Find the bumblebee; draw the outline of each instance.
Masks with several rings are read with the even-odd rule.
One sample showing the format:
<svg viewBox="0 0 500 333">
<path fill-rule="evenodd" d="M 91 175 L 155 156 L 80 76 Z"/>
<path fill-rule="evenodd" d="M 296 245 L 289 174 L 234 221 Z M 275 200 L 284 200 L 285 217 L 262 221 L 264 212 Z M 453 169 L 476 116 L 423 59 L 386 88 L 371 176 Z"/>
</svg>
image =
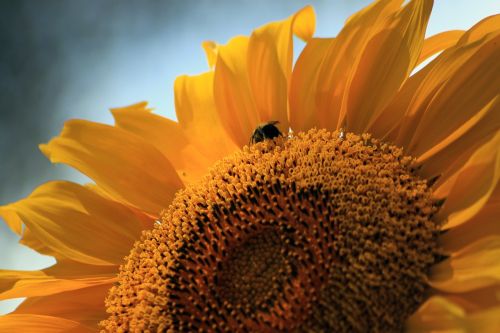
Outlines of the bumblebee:
<svg viewBox="0 0 500 333">
<path fill-rule="evenodd" d="M 253 132 L 250 139 L 250 145 L 258 143 L 268 139 L 272 139 L 282 135 L 282 134 L 276 125 L 280 122 L 276 121 L 271 121 L 266 123 L 265 123 L 258 126 Z"/>
</svg>

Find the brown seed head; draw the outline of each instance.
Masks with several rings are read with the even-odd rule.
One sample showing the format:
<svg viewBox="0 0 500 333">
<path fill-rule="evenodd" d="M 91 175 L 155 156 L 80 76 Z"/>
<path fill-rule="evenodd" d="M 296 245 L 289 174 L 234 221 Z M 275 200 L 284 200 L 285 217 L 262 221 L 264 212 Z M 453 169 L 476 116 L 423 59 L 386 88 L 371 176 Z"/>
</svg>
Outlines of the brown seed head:
<svg viewBox="0 0 500 333">
<path fill-rule="evenodd" d="M 418 179 L 411 171 L 413 160 L 405 156 L 401 149 L 369 138 L 348 133 L 341 139 L 339 133 L 314 129 L 291 138 L 280 137 L 259 143 L 219 162 L 201 182 L 178 193 L 172 204 L 162 215 L 162 222 L 143 234 L 141 241 L 136 243 L 119 275 L 120 284 L 112 289 L 106 301 L 109 318 L 100 324 L 104 331 L 239 332 L 364 332 L 369 331 L 391 332 L 401 330 L 407 318 L 426 298 L 426 273 L 439 255 L 436 239 L 439 227 L 430 219 L 435 210 L 426 181 Z"/>
</svg>

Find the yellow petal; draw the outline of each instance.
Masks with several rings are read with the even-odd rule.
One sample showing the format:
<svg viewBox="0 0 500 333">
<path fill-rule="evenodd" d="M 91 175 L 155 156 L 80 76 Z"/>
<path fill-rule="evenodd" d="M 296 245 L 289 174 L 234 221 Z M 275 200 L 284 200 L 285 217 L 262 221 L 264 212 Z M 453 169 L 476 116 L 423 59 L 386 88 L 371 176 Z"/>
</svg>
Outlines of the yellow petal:
<svg viewBox="0 0 500 333">
<path fill-rule="evenodd" d="M 437 214 L 437 218 L 443 220 L 447 220 L 443 228 L 450 228 L 462 224 L 474 216 L 484 205 L 495 189 L 500 177 L 500 132 L 498 132 L 488 143 L 484 145 L 473 154 L 465 165 L 457 172 L 456 176 L 452 176 L 450 180 L 452 184 L 447 196 L 446 201 Z M 436 197 L 440 195 L 440 187 L 435 192 Z"/>
<path fill-rule="evenodd" d="M 44 243 L 32 232 L 25 225 L 21 239 L 20 238 L 19 243 L 24 245 L 28 247 L 41 254 L 45 255 L 52 256 L 58 259 L 64 257 L 59 253 L 52 249 Z"/>
<path fill-rule="evenodd" d="M 288 104 L 287 100 L 293 61 L 293 34 L 305 39 L 310 38 L 314 30 L 314 15 L 311 7 L 307 7 L 285 20 L 268 24 L 254 31 L 250 38 L 243 36 L 234 38 L 226 45 L 218 46 L 214 77 L 214 91 L 216 104 L 222 124 L 236 145 L 241 146 L 248 144 L 251 135 L 256 126 L 264 122 L 275 120 L 280 122 L 280 126 L 285 132 L 288 127 Z"/>
<path fill-rule="evenodd" d="M 409 106 L 405 109 L 399 111 L 405 114 L 401 123 L 395 143 L 406 148 L 409 153 L 420 156 L 446 138 L 480 111 L 498 95 L 498 79 L 495 74 L 495 68 L 500 66 L 496 60 L 500 51 L 498 44 L 498 32 L 484 33 L 480 39 L 477 31 L 484 31 L 482 25 L 488 25 L 486 20 L 465 33 L 455 46 L 444 51 L 426 67 L 431 66 L 421 78 L 420 84 L 414 86 L 413 94 L 403 95 L 412 101 L 403 103 Z"/>
<path fill-rule="evenodd" d="M 195 167 L 202 170 L 204 175 L 211 165 L 216 161 L 234 152 L 237 148 L 232 141 L 222 126 L 218 116 L 213 94 L 213 88 L 214 72 L 209 72 L 195 76 L 181 76 L 177 78 L 174 85 L 176 110 L 178 120 L 180 125 L 191 143 L 197 151 L 198 160 L 191 156 L 187 164 L 194 164 L 189 172 L 194 173 Z"/>
<path fill-rule="evenodd" d="M 488 42 L 475 52 L 463 65 L 459 66 L 455 72 L 447 77 L 447 81 L 440 88 L 426 106 L 425 112 L 415 131 L 413 138 L 407 147 L 409 152 L 416 156 L 421 155 L 452 134 L 478 113 L 500 93 L 500 69 L 500 35 Z"/>
<path fill-rule="evenodd" d="M 495 307 L 500 306 L 500 284 L 495 284 L 484 288 L 476 289 L 468 292 L 458 293 L 444 293 L 440 292 L 439 294 L 453 302 L 458 305 L 462 308 L 469 313 L 482 311 L 486 309 Z"/>
<path fill-rule="evenodd" d="M 424 39 L 425 31 L 432 7 L 432 0 L 416 0 L 411 2 L 386 23 L 387 27 L 379 32 L 370 39 L 360 53 L 348 80 L 349 88 L 345 101 L 346 105 L 346 127 L 350 130 L 359 133 L 365 132 L 369 125 L 389 102 L 416 65 Z"/>
<path fill-rule="evenodd" d="M 447 299 L 439 296 L 434 296 L 421 306 L 419 310 L 408 320 L 406 331 L 410 333 L 426 333 L 431 332 L 452 333 L 495 333 L 500 331 L 500 307 L 489 308 L 479 312 L 468 314 L 461 307 Z"/>
<path fill-rule="evenodd" d="M 407 124 L 412 124 L 418 121 L 417 117 L 421 114 L 405 114 L 404 110 L 408 110 L 414 101 L 417 90 L 423 83 L 435 64 L 431 63 L 407 79 L 391 101 L 375 118 L 375 120 L 369 125 L 368 132 L 373 134 L 375 137 L 390 141 L 395 142 L 399 135 L 402 119 L 412 119 L 407 121 Z"/>
<path fill-rule="evenodd" d="M 250 38 L 248 48 L 248 70 L 250 83 L 260 121 L 264 122 L 274 120 L 279 121 L 283 129 L 288 129 L 288 90 L 291 76 L 293 59 L 293 33 L 307 41 L 315 31 L 315 15 L 311 6 L 307 6 L 286 20 L 268 24 L 254 31 Z"/>
<path fill-rule="evenodd" d="M 141 224 L 127 208 L 119 203 L 107 200 L 84 187 L 74 183 L 60 181 L 46 183 L 38 188 L 27 198 L 3 208 L 14 212 L 20 216 L 34 237 L 60 256 L 84 263 L 99 265 L 105 265 L 120 264 L 132 245 L 139 237 L 141 230 Z"/>
<path fill-rule="evenodd" d="M 39 146 L 43 153 L 54 163 L 65 163 L 77 169 L 91 178 L 107 192 L 122 201 L 153 215 L 157 215 L 160 211 L 169 205 L 176 191 L 183 186 L 172 165 L 158 150 L 144 140 L 121 129 L 101 124 L 80 120 L 73 120 L 66 123 L 61 135 L 51 140 L 48 144 Z"/>
<path fill-rule="evenodd" d="M 344 27 L 326 51 L 318 71 L 317 85 L 311 88 L 316 91 L 316 101 L 319 123 L 319 127 L 326 128 L 331 130 L 342 127 L 346 111 L 345 98 L 349 89 L 349 82 L 361 54 L 372 37 L 387 27 L 387 21 L 401 6 L 402 0 L 377 1 L 349 18 Z"/>
<path fill-rule="evenodd" d="M 417 158 L 417 161 L 421 166 L 418 173 L 423 177 L 430 178 L 438 175 L 442 176 L 436 184 L 436 188 L 445 182 L 462 167 L 476 150 L 490 140 L 496 133 L 500 127 L 500 96 L 497 96 L 481 110 L 446 138 Z"/>
<path fill-rule="evenodd" d="M 247 60 L 246 55 L 248 51 L 248 46 L 249 38 L 244 36 L 232 38 L 227 45 L 219 46 L 217 59 L 214 76 L 214 95 L 221 122 L 228 134 L 236 145 L 241 146 L 248 144 L 250 136 L 253 131 L 260 121 L 256 108 L 248 77 Z"/>
<path fill-rule="evenodd" d="M 421 63 L 430 57 L 439 52 L 456 44 L 459 39 L 464 35 L 464 31 L 460 30 L 453 30 L 449 31 L 442 32 L 425 39 L 417 64 Z"/>
<path fill-rule="evenodd" d="M 197 148 L 193 146 L 191 138 L 195 135 L 184 130 L 179 123 L 173 121 L 155 114 L 144 105 L 140 110 L 134 106 L 112 109 L 113 116 L 118 127 L 136 135 L 140 137 L 160 151 L 176 170 L 178 176 L 184 184 L 191 183 L 197 179 L 206 172 L 207 165 L 205 152 L 200 152 Z M 210 149 L 207 153 L 211 153 Z"/>
<path fill-rule="evenodd" d="M 23 314 L 8 314 L 10 315 L 0 316 L 0 332 L 12 332 L 35 333 L 61 333 L 65 332 L 70 333 L 89 333 L 94 331 L 75 321 L 51 316 Z"/>
<path fill-rule="evenodd" d="M 12 231 L 19 235 L 23 232 L 22 228 L 23 224 L 21 219 L 16 212 L 10 210 L 5 208 L 4 206 L 0 206 L 0 216 L 6 223 Z"/>
<path fill-rule="evenodd" d="M 96 327 L 99 321 L 103 320 L 106 316 L 104 304 L 104 300 L 112 284 L 105 284 L 69 291 L 47 296 L 37 297 L 31 297 L 27 299 L 15 310 L 14 314 L 31 314 L 53 316 L 75 321 L 83 324 L 89 327 Z"/>
<path fill-rule="evenodd" d="M 369 131 L 375 136 L 387 139 L 391 141 L 395 141 L 397 132 L 393 132 L 396 126 L 404 116 L 403 110 L 407 110 L 413 102 L 417 89 L 422 83 L 435 64 L 436 63 L 432 63 L 409 78 L 404 84 L 397 95 L 370 126 Z M 452 30 L 439 33 L 424 40 L 424 42 L 417 65 L 424 61 L 435 54 L 456 44 L 458 40 L 464 35 L 464 31 L 458 30 Z M 407 114 L 409 125 L 419 121 L 418 115 Z"/>
<path fill-rule="evenodd" d="M 210 68 L 214 68 L 217 58 L 218 47 L 217 44 L 212 41 L 205 41 L 201 44 L 206 54 L 207 60 L 208 63 Z"/>
<path fill-rule="evenodd" d="M 447 253 L 453 253 L 474 242 L 492 235 L 500 235 L 500 224 L 498 218 L 500 210 L 500 187 L 498 185 L 488 201 L 477 214 L 465 223 L 452 228 L 442 235 L 440 237 L 440 241 L 443 248 Z"/>
<path fill-rule="evenodd" d="M 290 125 L 293 131 L 306 131 L 312 128 L 320 126 L 318 115 L 319 113 L 316 103 L 316 93 L 315 88 L 318 84 L 319 69 L 325 55 L 326 51 L 335 40 L 332 38 L 311 38 L 308 42 L 298 58 L 293 70 L 289 97 L 290 103 Z"/>
<path fill-rule="evenodd" d="M 3 300 L 13 298 L 43 296 L 55 294 L 62 292 L 106 284 L 113 283 L 116 279 L 116 275 L 118 270 L 118 266 L 98 266 L 81 264 L 69 261 L 62 261 L 46 269 L 34 271 L 4 270 L 0 270 L 0 299 Z"/>
<path fill-rule="evenodd" d="M 494 235 L 477 241 L 452 254 L 451 257 L 433 267 L 429 277 L 429 284 L 436 289 L 447 292 L 466 292 L 500 283 L 500 253 L 500 235 Z"/>
</svg>

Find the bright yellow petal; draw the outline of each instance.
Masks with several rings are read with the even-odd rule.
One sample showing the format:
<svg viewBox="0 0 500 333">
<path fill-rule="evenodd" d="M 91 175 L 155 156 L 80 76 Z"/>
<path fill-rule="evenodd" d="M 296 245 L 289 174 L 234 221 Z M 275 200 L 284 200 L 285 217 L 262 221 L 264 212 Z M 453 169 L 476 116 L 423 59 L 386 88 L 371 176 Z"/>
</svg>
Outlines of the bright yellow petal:
<svg viewBox="0 0 500 333">
<path fill-rule="evenodd" d="M 310 38 L 314 30 L 314 15 L 311 7 L 307 7 L 285 20 L 268 24 L 254 31 L 250 38 L 241 36 L 232 39 L 227 45 L 217 46 L 217 58 L 214 77 L 214 88 L 216 104 L 222 124 L 234 142 L 239 146 L 247 145 L 251 135 L 256 126 L 264 122 L 275 120 L 280 122 L 280 126 L 285 132 L 288 127 L 288 91 L 292 69 L 293 53 L 293 34 L 305 39 Z"/>
<path fill-rule="evenodd" d="M 349 79 L 354 71 L 360 55 L 364 50 L 366 45 L 376 33 L 381 31 L 387 28 L 387 20 L 400 8 L 402 1 L 398 0 L 390 1 L 378 1 L 357 13 L 351 17 L 325 53 L 324 58 L 318 71 L 317 85 L 311 88 L 316 91 L 316 101 L 319 123 L 319 127 L 330 129 L 337 129 L 342 127 L 346 111 L 343 105 L 345 97 L 349 89 Z"/>
<path fill-rule="evenodd" d="M 500 236 L 496 235 L 479 240 L 452 254 L 451 257 L 436 265 L 432 269 L 429 278 L 429 284 L 436 289 L 447 292 L 466 292 L 500 283 Z"/>
<path fill-rule="evenodd" d="M 211 156 L 215 155 L 219 158 L 227 145 L 212 146 L 211 149 L 202 151 L 192 143 L 197 139 L 198 133 L 191 132 L 176 122 L 153 113 L 144 105 L 141 109 L 134 106 L 111 109 L 117 126 L 140 137 L 159 150 L 174 167 L 179 178 L 186 184 L 194 182 L 202 176 L 210 165 L 209 161 Z M 189 96 L 190 100 L 186 104 L 196 103 L 199 96 Z M 198 112 L 210 112 L 206 103 Z M 175 89 L 177 103 L 178 86 L 176 82 Z M 211 94 L 211 89 L 207 86 L 205 91 Z M 225 141 L 230 141 L 229 137 Z M 177 82 L 182 78 L 178 78 Z"/>
<path fill-rule="evenodd" d="M 213 88 L 214 72 L 209 72 L 196 76 L 181 76 L 177 78 L 174 85 L 176 112 L 179 123 L 191 143 L 197 151 L 198 160 L 191 156 L 187 164 L 187 169 L 192 161 L 194 166 L 190 167 L 192 173 L 195 173 L 195 166 L 205 174 L 208 168 L 216 161 L 234 152 L 237 148 L 223 128 L 220 122 L 215 104 L 213 93 Z"/>
<path fill-rule="evenodd" d="M 391 101 L 379 114 L 369 126 L 368 131 L 378 138 L 393 142 L 396 140 L 400 131 L 401 122 L 405 119 L 411 119 L 408 124 L 419 121 L 417 117 L 421 114 L 405 114 L 404 110 L 408 110 L 411 106 L 415 97 L 417 91 L 433 68 L 435 64 L 431 63 L 407 79 Z"/>
<path fill-rule="evenodd" d="M 118 266 L 104 266 L 86 265 L 68 261 L 62 261 L 46 269 L 34 271 L 4 270 L 0 270 L 0 299 L 3 300 L 13 298 L 43 296 L 100 285 L 112 283 L 116 280 L 116 275 L 118 270 Z"/>
<path fill-rule="evenodd" d="M 217 44 L 212 41 L 205 41 L 201 44 L 206 54 L 207 60 L 208 63 L 210 68 L 213 68 L 215 66 L 217 59 L 218 48 Z"/>
<path fill-rule="evenodd" d="M 443 50 L 450 47 L 454 46 L 461 37 L 463 36 L 464 32 L 463 30 L 451 30 L 449 31 L 442 32 L 425 39 L 417 64 L 421 63 L 430 57 Z"/>
<path fill-rule="evenodd" d="M 294 67 L 291 81 L 290 94 L 289 98 L 290 102 L 290 125 L 293 131 L 306 131 L 312 128 L 320 126 L 319 119 L 319 113 L 316 103 L 316 91 L 315 89 L 318 84 L 319 69 L 325 53 L 334 41 L 334 38 L 312 38 L 307 43 L 300 55 Z"/>
<path fill-rule="evenodd" d="M 398 90 L 416 65 L 424 39 L 425 31 L 432 7 L 432 0 L 414 0 L 386 23 L 387 27 L 372 37 L 361 51 L 348 81 L 349 87 L 344 103 L 346 108 L 346 128 L 360 134 L 365 132 L 370 124 L 388 103 Z"/>
<path fill-rule="evenodd" d="M 69 291 L 47 296 L 37 297 L 32 297 L 25 300 L 14 312 L 14 314 L 31 314 L 52 316 L 72 320 L 83 324 L 89 327 L 96 327 L 99 321 L 103 320 L 106 316 L 104 304 L 104 299 L 112 285 L 113 284 L 104 284 L 95 286 Z"/>
<path fill-rule="evenodd" d="M 500 94 L 500 70 L 500 35 L 487 43 L 476 52 L 448 78 L 446 83 L 435 93 L 432 99 L 426 106 L 425 112 L 407 148 L 415 156 L 420 156 L 457 130 L 478 113 L 496 97 Z"/>
<path fill-rule="evenodd" d="M 260 121 L 256 108 L 249 81 L 248 76 L 246 55 L 248 51 L 248 46 L 249 38 L 244 36 L 239 36 L 230 40 L 228 44 L 219 47 L 214 77 L 214 95 L 221 122 L 228 134 L 236 145 L 241 146 L 248 144 L 251 134 Z"/>
<path fill-rule="evenodd" d="M 4 206 L 0 206 L 0 216 L 6 223 L 12 231 L 19 235 L 23 232 L 23 224 L 21 219 L 17 213 L 13 211 L 8 209 Z"/>
<path fill-rule="evenodd" d="M 77 169 L 91 178 L 107 192 L 122 201 L 153 215 L 157 215 L 163 209 L 168 206 L 177 190 L 184 186 L 169 161 L 155 148 L 144 140 L 121 129 L 101 124 L 80 120 L 73 120 L 66 123 L 61 135 L 53 139 L 47 144 L 40 147 L 43 153 L 54 163 L 65 163 Z"/>
<path fill-rule="evenodd" d="M 119 203 L 107 200 L 88 189 L 80 185 L 68 182 L 59 181 L 46 183 L 38 188 L 27 198 L 6 206 L 5 209 L 13 211 L 20 216 L 34 237 L 60 256 L 84 263 L 99 265 L 105 265 L 120 264 L 132 245 L 139 237 L 142 228 L 141 224 L 127 208 Z"/>
<path fill-rule="evenodd" d="M 480 39 L 476 31 L 483 31 L 482 25 L 487 25 L 488 21 L 483 21 L 464 34 L 455 47 L 447 49 L 427 66 L 431 67 L 418 85 L 414 87 L 414 93 L 405 96 L 411 99 L 406 110 L 399 110 L 405 114 L 400 127 L 395 143 L 406 148 L 408 153 L 419 156 L 425 153 L 450 135 L 479 112 L 498 95 L 499 80 L 496 74 L 500 65 L 496 60 L 499 56 L 500 48 L 498 44 L 498 32 L 485 33 Z"/>
<path fill-rule="evenodd" d="M 500 96 L 497 96 L 481 110 L 456 130 L 425 153 L 417 158 L 417 161 L 421 166 L 419 170 L 419 174 L 424 177 L 429 178 L 440 175 L 441 177 L 436 187 L 445 182 L 464 165 L 473 153 L 480 147 L 490 140 L 496 133 L 500 127 Z"/>
<path fill-rule="evenodd" d="M 86 327 L 75 321 L 51 316 L 22 314 L 8 314 L 10 315 L 0 316 L 0 332 L 4 332 L 43 333 L 87 333 L 94 332 L 91 329 Z"/>
<path fill-rule="evenodd" d="M 449 186 L 451 188 L 447 191 L 446 201 L 437 214 L 437 219 L 447 220 L 443 228 L 450 228 L 462 224 L 474 216 L 484 205 L 495 189 L 500 177 L 500 131 L 487 143 L 474 153 L 463 167 L 456 175 L 451 177 L 448 184 L 444 184 L 443 187 Z M 435 192 L 435 196 L 442 197 L 443 190 L 439 186 Z"/>
<path fill-rule="evenodd" d="M 500 331 L 500 307 L 495 307 L 471 314 L 466 313 L 460 306 L 442 297 L 435 296 L 431 298 L 408 320 L 406 332 L 411 333 L 429 333 L 433 332 L 438 333 L 495 333 Z"/>
<path fill-rule="evenodd" d="M 248 48 L 248 70 L 250 83 L 260 121 L 264 122 L 274 120 L 279 121 L 283 129 L 287 129 L 289 125 L 288 120 L 288 90 L 292 71 L 293 55 L 293 34 L 298 35 L 305 40 L 311 38 L 315 28 L 315 15 L 312 7 L 308 6 L 286 20 L 268 24 L 254 31 L 250 38 Z"/>
</svg>

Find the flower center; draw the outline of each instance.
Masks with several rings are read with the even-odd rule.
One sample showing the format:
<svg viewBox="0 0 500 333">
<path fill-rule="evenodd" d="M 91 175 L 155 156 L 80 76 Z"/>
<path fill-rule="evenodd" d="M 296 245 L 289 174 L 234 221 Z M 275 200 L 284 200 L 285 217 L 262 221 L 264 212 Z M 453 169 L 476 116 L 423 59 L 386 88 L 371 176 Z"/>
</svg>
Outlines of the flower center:
<svg viewBox="0 0 500 333">
<path fill-rule="evenodd" d="M 106 331 L 169 330 L 176 332 L 206 331 L 211 332 L 331 332 L 401 331 L 406 320 L 426 298 L 426 273 L 439 257 L 437 238 L 439 227 L 431 218 L 436 209 L 426 182 L 412 173 L 413 159 L 404 155 L 401 149 L 372 139 L 367 135 L 360 136 L 314 129 L 290 138 L 279 137 L 259 143 L 219 162 L 201 182 L 180 192 L 170 207 L 162 215 L 162 223 L 147 231 L 133 249 L 119 275 L 120 284 L 112 289 L 106 301 L 109 318 L 100 324 Z"/>
</svg>

